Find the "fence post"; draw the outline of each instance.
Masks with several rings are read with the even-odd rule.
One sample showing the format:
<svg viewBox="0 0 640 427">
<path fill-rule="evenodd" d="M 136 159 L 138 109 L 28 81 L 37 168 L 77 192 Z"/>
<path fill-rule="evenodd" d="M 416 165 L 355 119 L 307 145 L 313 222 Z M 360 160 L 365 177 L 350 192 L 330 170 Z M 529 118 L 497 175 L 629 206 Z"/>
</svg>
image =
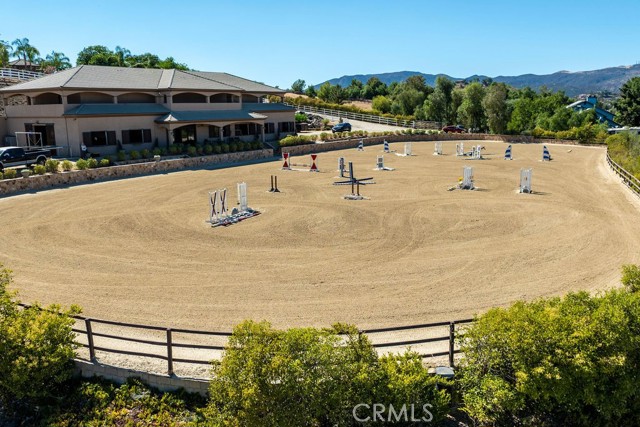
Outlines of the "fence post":
<svg viewBox="0 0 640 427">
<path fill-rule="evenodd" d="M 90 318 L 86 318 L 85 321 L 85 326 L 87 334 L 88 346 L 89 346 L 90 360 L 95 363 L 95 350 L 92 332 L 92 329 L 91 322 Z"/>
<path fill-rule="evenodd" d="M 172 332 L 170 328 L 167 328 L 166 332 L 167 336 L 167 353 L 168 371 L 168 375 L 171 376 L 174 374 L 173 366 L 172 347 Z"/>
<path fill-rule="evenodd" d="M 455 340 L 455 324 L 454 322 L 450 322 L 449 327 L 449 366 L 453 368 L 454 366 L 454 362 Z"/>
</svg>

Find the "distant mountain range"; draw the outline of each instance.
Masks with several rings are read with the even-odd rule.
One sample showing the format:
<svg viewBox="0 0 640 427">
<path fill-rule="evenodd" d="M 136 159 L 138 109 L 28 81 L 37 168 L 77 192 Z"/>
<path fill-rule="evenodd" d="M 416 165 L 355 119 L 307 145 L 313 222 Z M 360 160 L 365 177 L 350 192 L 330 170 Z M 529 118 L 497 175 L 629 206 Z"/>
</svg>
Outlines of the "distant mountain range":
<svg viewBox="0 0 640 427">
<path fill-rule="evenodd" d="M 530 87 L 537 91 L 542 85 L 554 91 L 562 90 L 570 96 L 608 91 L 609 92 L 617 93 L 622 85 L 631 78 L 640 75 L 640 63 L 632 66 L 626 66 L 612 67 L 598 70 L 573 72 L 561 71 L 551 74 L 544 75 L 526 74 L 518 76 L 502 76 L 492 77 L 493 81 L 502 82 L 517 88 Z M 387 85 L 393 82 L 400 82 L 413 75 L 422 75 L 428 85 L 434 86 L 437 76 L 443 76 L 455 81 L 465 80 L 470 81 L 476 79 L 480 81 L 489 77 L 481 75 L 476 75 L 465 78 L 453 77 L 443 74 L 428 74 L 412 71 L 403 71 L 387 73 L 345 76 L 327 81 L 334 85 L 339 84 L 343 87 L 349 86 L 353 78 L 365 83 L 370 77 L 376 77 Z M 315 87 L 320 87 L 324 82 Z"/>
</svg>

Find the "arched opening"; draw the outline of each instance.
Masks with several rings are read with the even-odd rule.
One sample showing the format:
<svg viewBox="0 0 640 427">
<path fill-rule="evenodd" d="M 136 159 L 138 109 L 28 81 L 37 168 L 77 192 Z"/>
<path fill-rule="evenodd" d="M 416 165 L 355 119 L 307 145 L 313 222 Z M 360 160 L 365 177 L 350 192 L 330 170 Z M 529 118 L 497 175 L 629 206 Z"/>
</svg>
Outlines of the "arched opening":
<svg viewBox="0 0 640 427">
<path fill-rule="evenodd" d="M 196 142 L 196 125 L 186 125 L 179 128 L 173 130 L 174 139 L 174 143 L 184 143 L 182 144 L 188 143 L 192 144 Z"/>
<path fill-rule="evenodd" d="M 212 95 L 210 98 L 210 102 L 213 103 L 238 103 L 240 100 L 239 96 L 228 93 L 220 93 L 218 94 Z"/>
<path fill-rule="evenodd" d="M 67 99 L 68 104 L 113 104 L 113 96 L 107 94 L 96 92 L 81 92 L 79 93 L 75 93 L 68 96 Z"/>
<path fill-rule="evenodd" d="M 62 98 L 60 95 L 53 93 L 44 93 L 39 95 L 32 98 L 32 105 L 45 105 L 58 104 L 62 104 Z"/>
<path fill-rule="evenodd" d="M 196 93 L 186 92 L 188 93 L 184 93 L 173 95 L 173 103 L 206 103 L 207 97 L 203 95 Z"/>
<path fill-rule="evenodd" d="M 13 106 L 16 105 L 32 105 L 32 101 L 31 98 L 25 95 L 13 95 L 7 98 L 7 105 Z"/>
<path fill-rule="evenodd" d="M 242 97 L 242 102 L 245 103 L 258 103 L 260 102 L 260 98 L 256 96 L 247 94 L 243 94 Z"/>
<path fill-rule="evenodd" d="M 155 96 L 145 93 L 128 93 L 117 96 L 118 104 L 141 103 L 155 103 L 156 101 Z"/>
</svg>

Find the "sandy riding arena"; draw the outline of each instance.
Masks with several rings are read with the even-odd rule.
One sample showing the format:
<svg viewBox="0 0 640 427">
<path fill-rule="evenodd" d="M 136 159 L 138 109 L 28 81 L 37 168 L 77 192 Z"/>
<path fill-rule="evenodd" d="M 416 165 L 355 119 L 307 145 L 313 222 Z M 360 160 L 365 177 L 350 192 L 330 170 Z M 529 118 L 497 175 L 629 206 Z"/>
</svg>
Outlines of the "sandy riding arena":
<svg viewBox="0 0 640 427">
<path fill-rule="evenodd" d="M 444 156 L 433 156 L 434 142 L 413 143 L 413 157 L 384 154 L 384 163 L 395 171 L 374 171 L 382 145 L 318 154 L 319 173 L 280 170 L 281 161 L 217 170 L 194 170 L 73 187 L 0 199 L 1 234 L 0 261 L 15 271 L 15 283 L 24 301 L 81 305 L 86 316 L 137 323 L 208 330 L 228 330 L 244 319 L 268 320 L 278 327 L 310 325 L 323 326 L 339 321 L 354 323 L 363 328 L 389 326 L 462 318 L 518 299 L 561 294 L 577 289 L 601 289 L 618 285 L 621 264 L 640 262 L 640 212 L 637 201 L 607 167 L 603 148 L 549 145 L 553 161 L 542 163 L 542 145 L 513 145 L 513 161 L 503 160 L 506 143 L 484 142 L 483 161 L 455 157 L 455 142 L 443 142 Z M 208 191 L 228 187 L 230 208 L 236 206 L 236 182 L 248 183 L 248 204 L 262 214 L 228 227 L 212 228 L 205 223 L 209 215 Z M 373 177 L 376 183 L 359 189 L 369 200 L 353 201 L 342 199 L 352 188 L 334 185 L 339 156 L 354 163 L 356 178 Z M 477 191 L 447 190 L 458 182 L 464 166 L 473 166 Z M 522 167 L 533 167 L 532 194 L 518 194 L 519 173 Z M 268 193 L 271 174 L 277 175 L 281 193 Z M 309 156 L 295 156 L 294 163 L 309 163 Z M 403 144 L 396 143 L 390 149 L 403 152 Z"/>
</svg>

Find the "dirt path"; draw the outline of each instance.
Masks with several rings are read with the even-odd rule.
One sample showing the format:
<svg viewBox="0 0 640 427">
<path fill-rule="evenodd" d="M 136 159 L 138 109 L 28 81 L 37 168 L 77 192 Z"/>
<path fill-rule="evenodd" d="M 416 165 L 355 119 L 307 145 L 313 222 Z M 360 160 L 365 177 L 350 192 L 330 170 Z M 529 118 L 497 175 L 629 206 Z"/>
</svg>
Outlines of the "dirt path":
<svg viewBox="0 0 640 427">
<path fill-rule="evenodd" d="M 433 143 L 413 143 L 414 157 L 385 156 L 385 163 L 397 170 L 389 172 L 372 171 L 380 146 L 368 147 L 364 153 L 352 150 L 319 154 L 320 174 L 281 171 L 279 162 L 216 170 L 189 171 L 109 182 L 0 199 L 2 238 L 0 260 L 14 271 L 22 300 L 80 304 L 88 316 L 138 323 L 209 330 L 228 330 L 244 319 L 267 319 L 278 327 L 327 325 L 337 321 L 354 323 L 361 328 L 392 326 L 465 317 L 519 299 L 562 294 L 570 290 L 607 288 L 618 284 L 620 264 L 640 262 L 640 226 L 638 205 L 606 167 L 602 148 L 551 146 L 554 161 L 542 164 L 540 145 L 514 145 L 514 161 L 502 161 L 505 143 L 486 143 L 485 160 L 475 162 L 454 157 L 454 142 L 445 142 L 445 157 L 432 156 Z M 204 222 L 208 213 L 207 191 L 228 186 L 234 204 L 236 182 L 248 182 L 249 205 L 260 210 L 262 215 L 227 228 L 210 229 Z M 356 202 L 341 199 L 349 188 L 333 185 L 338 155 L 355 163 L 356 177 L 373 176 L 377 183 L 361 190 L 371 200 Z M 478 191 L 446 191 L 462 175 L 462 165 L 474 166 Z M 533 195 L 516 194 L 520 167 L 533 167 Z M 267 193 L 269 175 L 277 173 L 282 194 Z M 392 144 L 392 148 L 402 151 L 402 144 Z"/>
</svg>

